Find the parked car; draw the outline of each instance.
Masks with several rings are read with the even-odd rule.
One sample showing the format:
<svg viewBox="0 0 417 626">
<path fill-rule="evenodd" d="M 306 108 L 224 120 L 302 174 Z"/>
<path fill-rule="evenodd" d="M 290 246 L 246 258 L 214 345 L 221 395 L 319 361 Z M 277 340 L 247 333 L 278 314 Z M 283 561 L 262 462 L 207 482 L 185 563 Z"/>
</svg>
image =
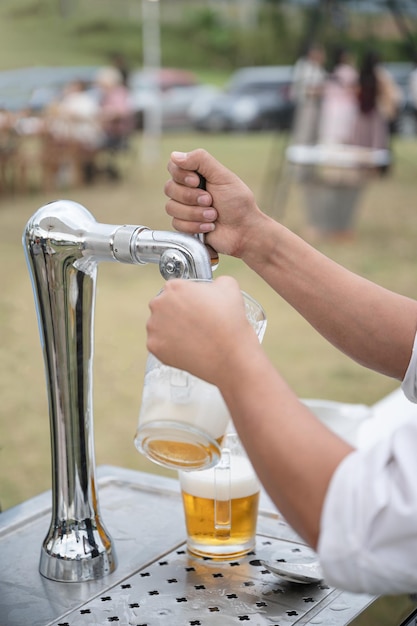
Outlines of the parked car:
<svg viewBox="0 0 417 626">
<path fill-rule="evenodd" d="M 60 96 L 66 85 L 75 80 L 82 80 L 92 85 L 99 67 L 95 66 L 66 66 L 58 67 L 40 66 L 0 71 L 0 108 L 11 111 L 30 109 L 36 112 L 43 109 Z"/>
<path fill-rule="evenodd" d="M 294 112 L 294 103 L 291 99 L 290 94 L 293 68 L 289 66 L 261 66 L 241 68 L 232 75 L 228 85 L 225 90 L 208 98 L 196 100 L 191 108 L 191 115 L 194 127 L 199 130 L 206 131 L 242 131 L 276 129 L 287 129 L 291 128 Z"/>
<path fill-rule="evenodd" d="M 133 106 L 135 113 L 136 127 L 140 129 L 144 127 L 146 114 L 153 123 L 159 123 L 163 129 L 183 127 L 189 127 L 191 123 L 189 113 L 190 106 L 198 98 L 209 97 L 218 90 L 213 86 L 202 84 L 193 72 L 175 68 L 162 68 L 158 69 L 144 69 L 133 72 L 130 77 L 129 82 Z"/>
</svg>

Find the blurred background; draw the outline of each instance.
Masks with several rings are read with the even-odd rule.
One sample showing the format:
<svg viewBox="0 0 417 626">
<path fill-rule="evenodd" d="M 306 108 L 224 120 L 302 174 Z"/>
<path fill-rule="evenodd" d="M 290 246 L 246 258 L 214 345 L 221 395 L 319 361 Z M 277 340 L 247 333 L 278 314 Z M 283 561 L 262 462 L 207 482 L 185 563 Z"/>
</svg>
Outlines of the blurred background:
<svg viewBox="0 0 417 626">
<path fill-rule="evenodd" d="M 172 229 L 165 212 L 163 186 L 168 177 L 166 166 L 171 151 L 204 147 L 235 172 L 253 189 L 261 208 L 340 263 L 390 289 L 417 298 L 417 155 L 416 106 L 412 77 L 417 60 L 417 4 L 411 0 L 204 0 L 2 0 L 0 7 L 0 222 L 1 226 L 0 367 L 0 504 L 3 511 L 51 487 L 49 425 L 44 369 L 32 291 L 21 242 L 26 221 L 45 203 L 64 197 L 84 204 L 99 222 L 141 224 L 154 229 Z M 156 266 L 99 265 L 95 325 L 94 402 L 96 462 L 159 473 L 163 471 L 140 456 L 133 446 L 146 359 L 145 330 L 149 300 L 164 283 Z M 300 397 L 372 404 L 399 386 L 397 382 L 364 369 L 333 349 L 255 275 L 236 259 L 222 258 L 215 275 L 230 274 L 265 307 L 269 320 L 263 347 Z M 294 138 L 300 103 L 295 95 L 295 69 L 313 43 L 323 48 L 321 97 L 334 82 L 333 50 L 342 46 L 357 74 L 349 96 L 357 93 L 364 57 L 370 49 L 378 54 L 378 66 L 388 73 L 395 87 L 396 105 L 386 125 L 385 144 L 357 145 Z M 346 203 L 347 216 L 340 221 L 340 207 Z"/>
</svg>

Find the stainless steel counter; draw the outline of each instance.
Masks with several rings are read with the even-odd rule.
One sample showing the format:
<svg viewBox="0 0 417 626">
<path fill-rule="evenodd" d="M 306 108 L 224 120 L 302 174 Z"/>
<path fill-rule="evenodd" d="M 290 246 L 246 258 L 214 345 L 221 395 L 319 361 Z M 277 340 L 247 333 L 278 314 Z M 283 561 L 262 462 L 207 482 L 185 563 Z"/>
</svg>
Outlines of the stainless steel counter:
<svg viewBox="0 0 417 626">
<path fill-rule="evenodd" d="M 266 495 L 262 494 L 258 526 L 256 551 L 237 561 L 217 562 L 192 557 L 185 550 L 185 527 L 178 481 L 145 473 L 105 466 L 97 469 L 102 518 L 114 541 L 119 564 L 115 572 L 100 580 L 80 583 L 60 583 L 43 578 L 38 571 L 41 544 L 49 526 L 51 511 L 51 494 L 48 492 L 0 514 L 0 626 L 97 626 L 112 623 L 129 626 L 155 626 L 160 624 L 197 626 L 240 624 L 287 626 L 295 624 L 318 624 L 322 626 L 347 624 L 370 609 L 377 598 L 341 592 L 323 583 L 305 586 L 283 582 L 262 567 L 258 559 L 278 554 L 300 553 L 309 550 L 280 517 Z"/>
</svg>

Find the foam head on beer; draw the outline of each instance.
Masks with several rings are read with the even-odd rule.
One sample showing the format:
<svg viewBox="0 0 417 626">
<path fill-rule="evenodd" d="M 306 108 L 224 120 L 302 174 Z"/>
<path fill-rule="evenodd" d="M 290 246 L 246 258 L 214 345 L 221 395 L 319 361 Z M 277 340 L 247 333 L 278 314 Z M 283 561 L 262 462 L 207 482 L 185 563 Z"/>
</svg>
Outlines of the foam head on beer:
<svg viewBox="0 0 417 626">
<path fill-rule="evenodd" d="M 236 557 L 247 553 L 255 547 L 256 529 L 260 488 L 258 479 L 247 456 L 230 456 L 230 474 L 225 470 L 218 471 L 216 467 L 201 471 L 179 472 L 187 532 L 187 547 L 193 554 L 215 558 Z M 223 523 L 229 515 L 229 524 L 216 523 L 216 515 L 220 515 Z M 228 505 L 228 513 L 224 513 Z"/>
<path fill-rule="evenodd" d="M 230 489 L 230 497 L 229 494 L 229 486 L 227 480 L 222 481 L 217 480 L 217 488 L 215 478 L 215 467 L 200 471 L 186 472 L 180 472 L 180 478 L 181 488 L 188 494 L 202 498 L 214 500 L 215 498 L 223 500 L 244 498 L 259 492 L 259 482 L 257 477 L 249 460 L 245 457 L 232 455 L 230 461 L 231 466 Z"/>
</svg>

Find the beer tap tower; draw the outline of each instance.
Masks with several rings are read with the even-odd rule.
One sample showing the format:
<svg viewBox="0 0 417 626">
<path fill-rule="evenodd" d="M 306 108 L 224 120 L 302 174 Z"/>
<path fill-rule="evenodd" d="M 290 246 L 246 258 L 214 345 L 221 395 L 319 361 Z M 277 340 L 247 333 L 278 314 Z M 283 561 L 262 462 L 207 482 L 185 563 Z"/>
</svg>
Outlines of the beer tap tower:
<svg viewBox="0 0 417 626">
<path fill-rule="evenodd" d="M 204 244 L 195 237 L 167 231 L 154 231 L 142 226 L 100 224 L 83 206 L 71 201 L 60 200 L 43 206 L 30 219 L 24 231 L 23 242 L 32 282 L 44 358 L 50 418 L 52 464 L 52 517 L 50 527 L 41 549 L 40 573 L 51 580 L 77 582 L 98 579 L 116 569 L 116 557 L 112 541 L 101 520 L 96 486 L 93 431 L 92 382 L 93 364 L 93 317 L 98 262 L 111 261 L 140 265 L 157 262 L 163 278 L 212 278 L 210 256 Z"/>
</svg>

